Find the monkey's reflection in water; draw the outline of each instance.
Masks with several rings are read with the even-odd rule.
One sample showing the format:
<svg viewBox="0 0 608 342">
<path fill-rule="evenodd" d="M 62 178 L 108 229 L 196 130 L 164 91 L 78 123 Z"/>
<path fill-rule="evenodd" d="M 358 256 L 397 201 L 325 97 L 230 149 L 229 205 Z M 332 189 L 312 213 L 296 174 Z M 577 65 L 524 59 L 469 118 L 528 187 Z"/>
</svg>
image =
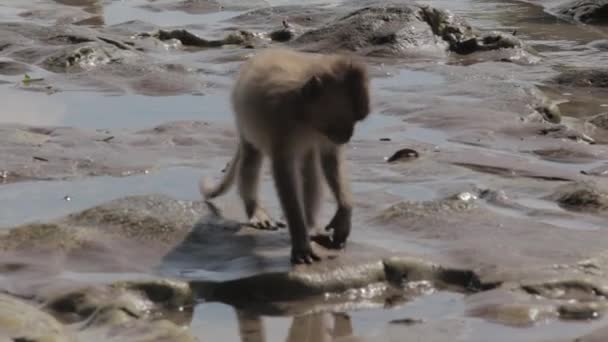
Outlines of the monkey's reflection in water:
<svg viewBox="0 0 608 342">
<path fill-rule="evenodd" d="M 330 342 L 340 337 L 346 337 L 351 336 L 353 331 L 351 321 L 348 315 L 340 313 L 313 313 L 294 317 L 285 342 Z M 239 327 L 239 331 L 242 342 L 266 342 L 265 332 L 261 316 L 248 313 L 241 310 L 237 310 L 237 316 Z"/>
</svg>

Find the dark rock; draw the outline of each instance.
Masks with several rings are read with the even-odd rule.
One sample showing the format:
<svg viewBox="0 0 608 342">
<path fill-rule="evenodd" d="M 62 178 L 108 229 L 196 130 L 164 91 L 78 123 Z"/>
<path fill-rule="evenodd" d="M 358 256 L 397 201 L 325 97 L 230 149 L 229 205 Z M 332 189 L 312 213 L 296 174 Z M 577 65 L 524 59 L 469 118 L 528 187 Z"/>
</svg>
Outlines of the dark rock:
<svg viewBox="0 0 608 342">
<path fill-rule="evenodd" d="M 587 87 L 608 88 L 608 69 L 597 68 L 595 69 L 582 69 L 566 71 L 552 79 L 552 82 L 564 86 Z"/>
<path fill-rule="evenodd" d="M 417 151 L 408 148 L 404 148 L 395 152 L 392 156 L 387 159 L 387 162 L 392 163 L 392 162 L 410 160 L 420 157 Z"/>
<path fill-rule="evenodd" d="M 575 20 L 584 23 L 602 25 L 608 25 L 608 0 L 574 0 L 561 5 L 557 8 L 555 10 L 558 14 Z"/>
<path fill-rule="evenodd" d="M 298 33 L 302 29 L 297 29 L 294 25 L 287 22 L 287 21 L 283 20 L 281 28 L 275 30 L 270 32 L 269 36 L 272 41 L 283 42 L 289 41 L 293 39 Z"/>
</svg>

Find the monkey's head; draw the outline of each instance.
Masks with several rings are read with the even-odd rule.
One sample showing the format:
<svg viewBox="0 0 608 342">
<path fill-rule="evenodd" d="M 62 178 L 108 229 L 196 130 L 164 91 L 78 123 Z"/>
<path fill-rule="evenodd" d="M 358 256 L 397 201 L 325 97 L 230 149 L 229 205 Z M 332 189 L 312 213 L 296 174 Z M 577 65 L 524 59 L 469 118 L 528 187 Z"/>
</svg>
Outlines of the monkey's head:
<svg viewBox="0 0 608 342">
<path fill-rule="evenodd" d="M 334 61 L 332 67 L 310 77 L 303 86 L 300 91 L 302 107 L 302 118 L 316 130 L 320 132 L 336 144 L 344 144 L 349 142 L 354 132 L 354 128 L 356 123 L 365 119 L 370 111 L 369 82 L 366 67 L 363 63 L 356 62 L 345 56 Z"/>
</svg>

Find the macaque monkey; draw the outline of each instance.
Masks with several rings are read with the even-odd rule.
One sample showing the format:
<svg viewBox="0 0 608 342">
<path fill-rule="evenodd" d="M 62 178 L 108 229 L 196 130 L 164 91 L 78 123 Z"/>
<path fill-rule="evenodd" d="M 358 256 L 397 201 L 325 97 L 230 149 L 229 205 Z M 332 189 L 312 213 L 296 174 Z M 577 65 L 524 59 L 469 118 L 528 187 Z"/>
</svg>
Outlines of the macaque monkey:
<svg viewBox="0 0 608 342">
<path fill-rule="evenodd" d="M 258 201 L 258 187 L 263 156 L 270 156 L 274 182 L 291 237 L 291 260 L 293 264 L 311 263 L 321 259 L 311 248 L 309 229 L 315 228 L 322 190 L 321 175 L 322 173 L 337 202 L 337 211 L 325 229 L 332 234 L 319 234 L 312 236 L 314 241 L 329 249 L 342 249 L 350 233 L 352 209 L 350 186 L 346 174 L 342 147 L 351 140 L 356 123 L 366 118 L 370 111 L 369 91 L 367 70 L 364 64 L 342 55 L 331 55 L 307 53 L 286 49 L 269 49 L 259 53 L 243 64 L 231 96 L 232 105 L 239 136 L 239 145 L 222 181 L 213 187 L 202 181 L 200 187 L 202 195 L 208 200 L 220 195 L 228 189 L 236 177 L 240 194 L 251 226 L 263 229 L 276 229 L 285 225 L 271 218 Z"/>
</svg>

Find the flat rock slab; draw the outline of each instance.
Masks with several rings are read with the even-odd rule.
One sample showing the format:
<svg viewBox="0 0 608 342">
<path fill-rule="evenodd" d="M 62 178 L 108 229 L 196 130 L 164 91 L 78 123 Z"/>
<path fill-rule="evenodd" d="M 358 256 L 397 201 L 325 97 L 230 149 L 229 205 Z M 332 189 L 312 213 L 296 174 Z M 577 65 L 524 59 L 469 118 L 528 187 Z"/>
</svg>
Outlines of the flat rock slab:
<svg viewBox="0 0 608 342">
<path fill-rule="evenodd" d="M 429 280 L 440 286 L 455 286 L 463 290 L 468 286 L 480 286 L 472 272 L 446 269 L 426 261 L 404 256 L 399 256 L 379 248 L 353 243 L 343 252 L 319 251 L 328 260 L 311 266 L 292 266 L 289 261 L 289 238 L 286 230 L 273 232 L 242 228 L 238 222 L 220 219 L 202 202 L 176 200 L 164 195 L 150 195 L 121 198 L 68 216 L 53 222 L 26 224 L 6 231 L 0 238 L 1 255 L 8 273 L 0 284 L 6 289 L 23 295 L 38 291 L 49 278 L 60 279 L 65 272 L 88 272 L 158 274 L 191 280 L 200 296 L 221 300 L 252 300 L 263 299 L 286 300 L 363 287 L 380 282 L 398 284 L 412 280 Z M 20 275 L 31 274 L 43 269 L 43 275 L 27 286 L 21 283 Z"/>
</svg>

